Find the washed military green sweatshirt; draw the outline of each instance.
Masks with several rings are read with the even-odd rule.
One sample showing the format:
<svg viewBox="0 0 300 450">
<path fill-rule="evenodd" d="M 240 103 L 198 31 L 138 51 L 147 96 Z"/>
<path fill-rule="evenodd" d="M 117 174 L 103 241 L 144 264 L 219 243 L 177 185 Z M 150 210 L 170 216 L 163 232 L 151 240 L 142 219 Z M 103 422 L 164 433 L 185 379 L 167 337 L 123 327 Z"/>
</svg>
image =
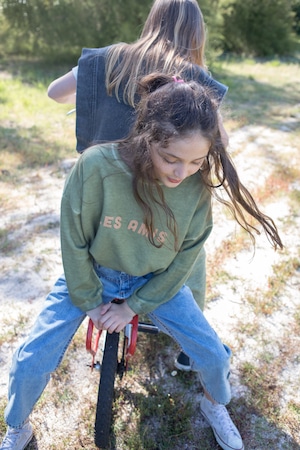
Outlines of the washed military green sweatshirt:
<svg viewBox="0 0 300 450">
<path fill-rule="evenodd" d="M 143 211 L 134 198 L 132 187 L 132 175 L 130 169 L 120 157 L 117 144 L 109 143 L 95 146 L 85 151 L 72 169 L 65 183 L 61 206 L 61 240 L 63 263 L 68 289 L 73 303 L 84 311 L 91 310 L 102 303 L 102 284 L 94 270 L 94 262 L 106 267 L 135 276 L 143 276 L 150 273 L 154 275 L 145 285 L 137 289 L 127 301 L 130 308 L 137 314 L 150 312 L 173 297 L 185 283 L 212 228 L 211 196 L 201 180 L 201 175 L 197 173 L 186 179 L 175 188 L 162 187 L 167 204 L 172 209 L 177 225 L 179 251 L 174 247 L 174 237 L 168 228 L 165 212 L 157 205 L 153 205 L 155 229 L 155 238 L 162 247 L 157 248 L 150 243 L 147 237 L 147 231 L 143 222 Z"/>
</svg>

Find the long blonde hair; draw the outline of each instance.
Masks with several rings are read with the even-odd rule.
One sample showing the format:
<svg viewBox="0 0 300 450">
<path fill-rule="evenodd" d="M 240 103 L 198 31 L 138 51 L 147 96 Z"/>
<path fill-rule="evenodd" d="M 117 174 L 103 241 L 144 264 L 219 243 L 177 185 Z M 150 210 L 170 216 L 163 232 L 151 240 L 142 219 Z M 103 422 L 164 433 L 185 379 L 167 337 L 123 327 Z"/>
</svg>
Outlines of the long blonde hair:
<svg viewBox="0 0 300 450">
<path fill-rule="evenodd" d="M 112 46 L 109 51 L 106 66 L 106 88 L 109 95 L 115 94 L 119 101 L 120 88 L 122 88 L 123 94 L 122 100 L 130 105 L 135 106 L 137 83 L 141 77 L 155 71 L 171 74 L 180 74 L 189 64 L 196 64 L 206 70 L 204 56 L 206 35 L 204 22 L 202 13 L 196 0 L 155 0 L 145 23 L 139 39 L 132 44 L 119 43 Z"/>
</svg>

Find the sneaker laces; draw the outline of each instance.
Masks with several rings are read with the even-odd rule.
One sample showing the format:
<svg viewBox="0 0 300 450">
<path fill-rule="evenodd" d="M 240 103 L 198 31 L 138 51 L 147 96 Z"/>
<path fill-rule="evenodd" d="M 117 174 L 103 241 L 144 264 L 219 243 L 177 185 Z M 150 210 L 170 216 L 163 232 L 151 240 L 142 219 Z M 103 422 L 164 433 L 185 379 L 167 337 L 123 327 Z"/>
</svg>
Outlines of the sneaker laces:
<svg viewBox="0 0 300 450">
<path fill-rule="evenodd" d="M 26 421 L 23 425 L 23 427 L 21 428 L 8 427 L 7 431 L 3 439 L 1 446 L 1 450 L 9 449 L 14 448 L 20 438 L 21 434 L 24 433 L 27 428 L 29 424 L 29 421 Z"/>
<path fill-rule="evenodd" d="M 15 428 L 9 427 L 8 431 L 5 436 L 2 443 L 2 446 L 8 445 L 9 444 L 11 446 L 15 445 L 19 437 L 20 430 Z"/>
<path fill-rule="evenodd" d="M 211 411 L 214 416 L 222 428 L 225 433 L 228 434 L 232 432 L 236 435 L 237 435 L 236 430 L 236 428 L 231 419 L 227 410 L 225 406 L 218 404 L 212 406 Z"/>
</svg>

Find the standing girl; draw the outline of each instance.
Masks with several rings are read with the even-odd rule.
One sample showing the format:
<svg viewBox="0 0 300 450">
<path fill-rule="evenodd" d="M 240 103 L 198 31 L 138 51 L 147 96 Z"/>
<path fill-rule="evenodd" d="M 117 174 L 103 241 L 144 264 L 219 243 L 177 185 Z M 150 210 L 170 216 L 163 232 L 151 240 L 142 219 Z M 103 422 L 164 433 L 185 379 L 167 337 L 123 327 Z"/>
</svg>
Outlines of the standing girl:
<svg viewBox="0 0 300 450">
<path fill-rule="evenodd" d="M 77 149 L 80 153 L 93 143 L 110 141 L 125 137 L 134 121 L 134 108 L 138 100 L 137 89 L 137 81 L 144 75 L 156 71 L 173 75 L 183 73 L 186 79 L 192 78 L 204 85 L 210 86 L 218 101 L 222 100 L 227 91 L 227 87 L 208 76 L 204 58 L 206 34 L 202 13 L 196 0 L 155 0 L 144 26 L 140 38 L 132 44 L 120 43 L 99 49 L 83 49 L 78 66 L 63 76 L 52 82 L 48 88 L 49 97 L 61 103 L 76 103 L 76 127 Z M 228 138 L 224 130 L 224 139 Z"/>
<path fill-rule="evenodd" d="M 59 102 L 66 103 L 76 103 L 76 126 L 77 150 L 81 153 L 91 144 L 118 140 L 127 136 L 135 118 L 135 106 L 139 98 L 137 91 L 138 81 L 142 76 L 155 71 L 171 74 L 182 73 L 185 79 L 193 79 L 211 88 L 211 94 L 215 96 L 219 105 L 227 90 L 227 87 L 211 78 L 207 72 L 205 64 L 205 26 L 200 8 L 196 0 L 155 0 L 146 21 L 139 39 L 131 44 L 121 43 L 100 49 L 83 49 L 78 66 L 68 73 L 51 83 L 48 89 L 48 96 Z M 204 310 L 206 280 L 205 259 L 205 252 L 203 248 L 187 282 L 200 308 Z M 183 370 L 190 370 L 190 363 L 187 356 L 181 351 L 175 362 L 176 367 Z M 229 141 L 223 127 L 221 116 L 219 114 L 219 126 L 225 147 Z"/>
<path fill-rule="evenodd" d="M 226 450 L 244 450 L 243 442 L 224 405 L 230 401 L 229 369 L 230 349 L 222 343 L 206 320 L 185 283 L 212 228 L 211 195 L 215 190 L 213 180 L 222 185 L 228 194 L 232 210 L 241 226 L 245 228 L 253 239 L 257 229 L 253 219 L 261 226 L 275 247 L 283 246 L 272 219 L 261 213 L 251 195 L 241 182 L 220 137 L 217 106 L 208 89 L 195 82 L 160 74 L 151 74 L 140 81 L 141 95 L 136 122 L 129 136 L 119 142 L 94 146 L 84 152 L 72 170 L 65 184 L 61 208 L 61 245 L 67 288 L 63 276 L 55 285 L 28 339 L 15 353 L 10 376 L 9 401 L 4 415 L 9 426 L 0 450 L 23 450 L 32 437 L 32 429 L 28 417 L 49 379 L 49 375 L 59 364 L 70 341 L 84 318 L 88 315 L 97 327 L 112 332 L 121 330 L 136 313 L 147 313 L 153 322 L 176 341 L 190 358 L 193 370 L 197 371 L 205 393 L 200 403 L 200 410 L 210 424 L 219 445 Z M 115 298 L 125 299 L 121 305 L 110 302 Z"/>
</svg>

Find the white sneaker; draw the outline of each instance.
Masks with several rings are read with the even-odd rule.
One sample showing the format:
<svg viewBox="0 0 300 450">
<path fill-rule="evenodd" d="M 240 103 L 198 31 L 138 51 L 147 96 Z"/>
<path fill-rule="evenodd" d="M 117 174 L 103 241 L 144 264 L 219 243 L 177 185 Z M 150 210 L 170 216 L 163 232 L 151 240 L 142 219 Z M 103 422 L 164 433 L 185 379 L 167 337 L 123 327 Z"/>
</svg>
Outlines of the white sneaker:
<svg viewBox="0 0 300 450">
<path fill-rule="evenodd" d="M 225 406 L 218 404 L 214 404 L 208 400 L 204 395 L 200 403 L 200 409 L 202 414 L 205 418 L 212 428 L 213 432 L 218 443 L 224 450 L 244 450 L 244 446 L 240 434 L 231 419 L 227 410 Z"/>
<path fill-rule="evenodd" d="M 33 436 L 33 429 L 28 419 L 21 428 L 16 428 L 8 427 L 6 434 L 0 447 L 0 450 L 24 450 L 27 445 L 31 440 Z"/>
</svg>

